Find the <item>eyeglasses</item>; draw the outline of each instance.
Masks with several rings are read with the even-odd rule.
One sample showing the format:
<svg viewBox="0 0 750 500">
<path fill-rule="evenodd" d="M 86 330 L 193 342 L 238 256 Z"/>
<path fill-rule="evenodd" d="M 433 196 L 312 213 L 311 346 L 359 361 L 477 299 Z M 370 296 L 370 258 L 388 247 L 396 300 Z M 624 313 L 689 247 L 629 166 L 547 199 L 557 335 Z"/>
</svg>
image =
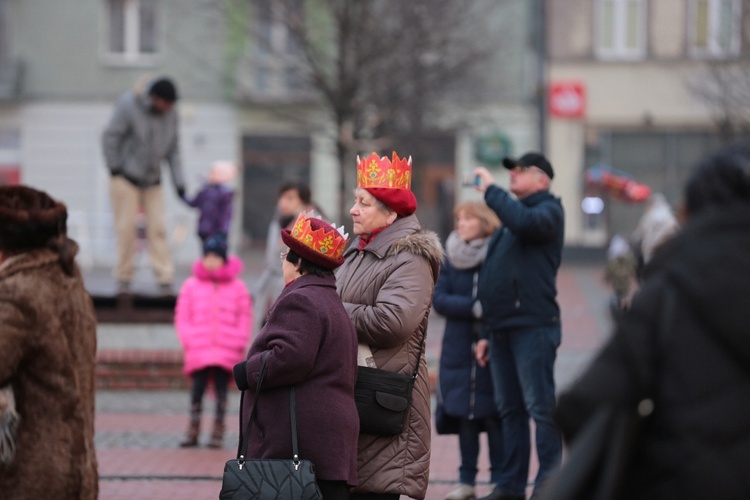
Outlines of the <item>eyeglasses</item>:
<svg viewBox="0 0 750 500">
<path fill-rule="evenodd" d="M 546 173 L 537 167 L 532 165 L 533 166 L 527 166 L 517 165 L 512 169 L 510 171 L 516 174 L 519 174 L 524 173 L 529 171 L 533 171 L 547 175 L 546 174 Z"/>
<path fill-rule="evenodd" d="M 527 171 L 533 167 L 528 166 L 516 165 L 515 167 L 511 169 L 512 172 L 517 174 L 526 172 Z"/>
<path fill-rule="evenodd" d="M 289 252 L 289 250 L 279 253 L 281 254 L 279 255 L 281 260 L 286 260 L 287 256 Z"/>
</svg>

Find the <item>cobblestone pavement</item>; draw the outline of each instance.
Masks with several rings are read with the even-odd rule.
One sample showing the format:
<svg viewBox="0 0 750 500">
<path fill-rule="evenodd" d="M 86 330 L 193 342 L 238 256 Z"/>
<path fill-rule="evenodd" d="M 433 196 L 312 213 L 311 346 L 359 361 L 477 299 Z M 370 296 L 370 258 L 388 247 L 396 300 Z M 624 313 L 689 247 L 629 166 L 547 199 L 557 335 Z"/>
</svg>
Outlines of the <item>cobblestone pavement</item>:
<svg viewBox="0 0 750 500">
<path fill-rule="evenodd" d="M 178 444 L 187 425 L 188 391 L 144 392 L 99 391 L 97 395 L 96 444 L 100 475 L 100 498 L 104 500 L 181 498 L 198 500 L 217 498 L 224 461 L 234 457 L 238 439 L 237 424 L 239 392 L 231 391 L 227 422 L 228 432 L 223 449 L 213 450 L 202 447 L 181 450 Z M 607 311 L 608 290 L 601 280 L 602 272 L 599 265 L 565 263 L 558 276 L 559 300 L 562 309 L 563 337 L 555 369 L 558 391 L 567 387 L 584 368 L 606 337 L 610 327 Z M 457 436 L 439 436 L 433 434 L 430 477 L 427 499 L 439 500 L 456 487 L 459 461 Z M 440 354 L 440 344 L 444 322 L 439 316 L 432 314 L 425 356 L 432 371 L 436 365 Z M 176 344 L 175 334 L 169 325 L 153 326 L 146 335 L 147 343 L 162 349 Z M 477 494 L 481 496 L 490 491 L 486 443 L 483 442 L 479 465 Z M 208 394 L 205 399 L 201 440 L 206 442 L 210 429 L 214 401 Z M 136 346 L 119 345 L 112 339 L 123 334 L 104 328 L 100 332 L 100 347 L 125 348 Z M 532 457 L 530 478 L 536 474 L 536 458 Z"/>
</svg>

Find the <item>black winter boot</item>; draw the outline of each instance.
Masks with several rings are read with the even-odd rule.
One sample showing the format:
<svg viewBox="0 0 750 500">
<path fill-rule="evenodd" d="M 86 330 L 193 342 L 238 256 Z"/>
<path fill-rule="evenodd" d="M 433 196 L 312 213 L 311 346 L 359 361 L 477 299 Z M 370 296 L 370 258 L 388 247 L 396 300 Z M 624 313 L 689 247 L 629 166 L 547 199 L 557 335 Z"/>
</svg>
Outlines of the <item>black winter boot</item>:
<svg viewBox="0 0 750 500">
<path fill-rule="evenodd" d="M 191 406 L 189 427 L 184 440 L 180 443 L 180 447 L 197 447 L 200 428 L 201 410 L 201 404 Z"/>
<path fill-rule="evenodd" d="M 216 412 L 213 430 L 208 446 L 210 448 L 222 448 L 225 428 L 224 424 L 224 420 L 227 403 L 225 399 L 224 401 L 217 401 Z"/>
</svg>

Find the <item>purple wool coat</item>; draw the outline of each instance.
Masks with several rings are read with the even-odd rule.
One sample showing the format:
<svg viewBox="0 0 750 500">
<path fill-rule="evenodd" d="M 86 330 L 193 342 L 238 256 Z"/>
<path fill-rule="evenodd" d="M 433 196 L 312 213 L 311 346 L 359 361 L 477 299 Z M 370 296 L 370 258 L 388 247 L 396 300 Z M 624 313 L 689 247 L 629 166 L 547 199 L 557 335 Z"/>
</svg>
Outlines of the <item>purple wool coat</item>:
<svg viewBox="0 0 750 500">
<path fill-rule="evenodd" d="M 192 200 L 186 198 L 185 201 L 189 206 L 199 209 L 200 213 L 198 224 L 198 234 L 200 238 L 205 239 L 218 232 L 228 235 L 231 223 L 233 198 L 234 192 L 228 187 L 221 184 L 206 184 L 196 195 Z"/>
<path fill-rule="evenodd" d="M 263 355 L 270 350 L 266 365 L 266 373 L 257 407 L 256 425 L 251 428 L 247 456 L 251 458 L 276 459 L 292 457 L 289 403 L 289 389 L 295 387 L 298 437 L 300 457 L 311 461 L 315 465 L 317 478 L 332 481 L 345 481 L 354 487 L 357 483 L 357 445 L 359 430 L 359 420 L 354 400 L 354 388 L 357 370 L 357 336 L 354 326 L 337 293 L 335 278 L 304 275 L 286 286 L 269 311 L 268 320 L 251 345 L 247 360 L 235 367 L 234 374 L 238 387 L 246 391 L 242 410 L 241 433 L 245 432 L 251 409 Z"/>
</svg>

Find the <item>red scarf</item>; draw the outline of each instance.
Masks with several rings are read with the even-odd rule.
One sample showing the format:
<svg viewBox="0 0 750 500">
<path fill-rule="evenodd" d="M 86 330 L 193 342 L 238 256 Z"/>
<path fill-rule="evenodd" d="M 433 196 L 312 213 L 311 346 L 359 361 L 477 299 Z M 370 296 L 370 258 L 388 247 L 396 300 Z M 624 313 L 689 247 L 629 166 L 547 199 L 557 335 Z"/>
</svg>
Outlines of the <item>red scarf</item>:
<svg viewBox="0 0 750 500">
<path fill-rule="evenodd" d="M 363 250 L 374 238 L 389 226 L 382 226 L 384 227 L 377 228 L 367 235 L 360 236 L 358 247 L 359 250 Z"/>
</svg>

